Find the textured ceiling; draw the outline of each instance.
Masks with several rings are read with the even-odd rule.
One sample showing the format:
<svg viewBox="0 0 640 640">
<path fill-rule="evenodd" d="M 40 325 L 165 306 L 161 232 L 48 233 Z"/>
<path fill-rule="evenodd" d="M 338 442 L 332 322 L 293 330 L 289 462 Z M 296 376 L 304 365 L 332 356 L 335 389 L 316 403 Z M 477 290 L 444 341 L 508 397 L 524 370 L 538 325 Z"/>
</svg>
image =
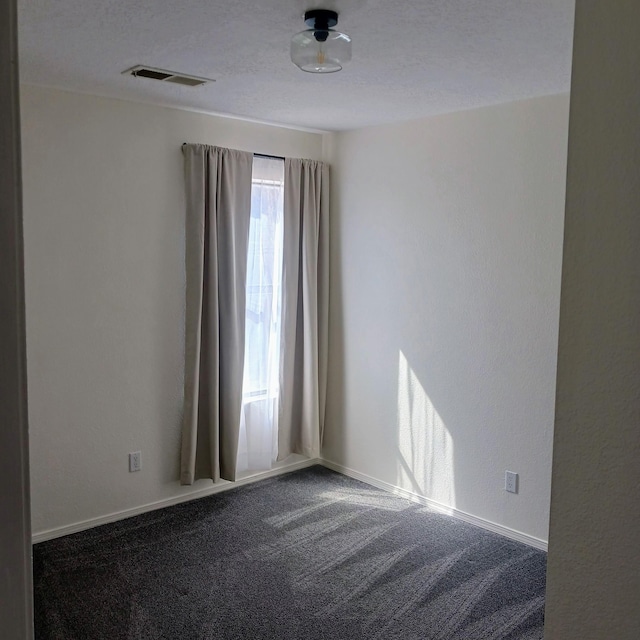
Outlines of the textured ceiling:
<svg viewBox="0 0 640 640">
<path fill-rule="evenodd" d="M 325 130 L 344 130 L 569 91 L 574 0 L 332 0 L 317 2 L 296 0 L 18 0 L 21 81 L 83 92 L 226 114 L 294 126 Z M 289 60 L 290 36 L 305 28 L 302 17 L 305 8 L 334 8 L 340 14 L 338 27 L 353 38 L 353 61 L 340 72 L 323 76 L 301 72 Z M 120 74 L 137 63 L 217 80 L 213 83 L 194 89 Z"/>
</svg>

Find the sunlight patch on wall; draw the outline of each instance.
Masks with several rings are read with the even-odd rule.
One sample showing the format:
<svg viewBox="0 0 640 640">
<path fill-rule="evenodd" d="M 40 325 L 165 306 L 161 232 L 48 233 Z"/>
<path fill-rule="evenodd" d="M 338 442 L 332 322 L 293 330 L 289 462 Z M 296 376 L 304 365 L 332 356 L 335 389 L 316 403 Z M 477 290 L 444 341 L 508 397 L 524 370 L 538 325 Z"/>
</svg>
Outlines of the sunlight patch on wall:
<svg viewBox="0 0 640 640">
<path fill-rule="evenodd" d="M 398 450 L 397 485 L 449 506 L 455 507 L 454 463 L 454 448 L 453 439 L 417 376 L 409 364 L 404 354 L 400 350 L 398 370 Z"/>
</svg>

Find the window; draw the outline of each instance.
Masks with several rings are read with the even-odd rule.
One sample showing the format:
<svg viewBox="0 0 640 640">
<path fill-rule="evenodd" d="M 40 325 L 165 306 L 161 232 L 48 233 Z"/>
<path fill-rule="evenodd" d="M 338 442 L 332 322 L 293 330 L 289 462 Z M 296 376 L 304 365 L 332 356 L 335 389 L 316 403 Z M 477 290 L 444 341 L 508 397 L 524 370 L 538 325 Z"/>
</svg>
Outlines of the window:
<svg viewBox="0 0 640 640">
<path fill-rule="evenodd" d="M 246 285 L 245 340 L 243 394 L 238 459 L 238 470 L 269 468 L 277 455 L 277 419 L 278 415 L 281 312 L 281 289 L 283 254 L 283 227 L 284 161 L 276 159 L 255 157 L 253 163 L 251 217 L 250 222 Z"/>
<path fill-rule="evenodd" d="M 278 374 L 282 263 L 284 166 L 282 161 L 256 157 L 253 166 L 251 214 L 248 251 L 245 325 L 246 337 L 243 394 L 248 397 L 263 396 L 275 387 L 273 377 Z"/>
</svg>

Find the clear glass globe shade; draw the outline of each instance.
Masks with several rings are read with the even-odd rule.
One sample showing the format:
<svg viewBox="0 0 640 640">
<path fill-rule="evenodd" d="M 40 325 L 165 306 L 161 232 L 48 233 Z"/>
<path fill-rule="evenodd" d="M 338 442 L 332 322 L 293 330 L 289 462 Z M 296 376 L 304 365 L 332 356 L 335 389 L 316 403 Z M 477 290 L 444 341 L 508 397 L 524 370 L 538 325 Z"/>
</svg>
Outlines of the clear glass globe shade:
<svg viewBox="0 0 640 640">
<path fill-rule="evenodd" d="M 308 29 L 293 36 L 290 49 L 291 59 L 294 64 L 304 71 L 314 73 L 329 73 L 341 70 L 343 65 L 351 60 L 351 38 L 346 34 L 329 29 L 322 31 L 314 29 Z M 317 32 L 320 37 L 316 37 Z M 326 34 L 326 39 L 323 39 Z"/>
</svg>

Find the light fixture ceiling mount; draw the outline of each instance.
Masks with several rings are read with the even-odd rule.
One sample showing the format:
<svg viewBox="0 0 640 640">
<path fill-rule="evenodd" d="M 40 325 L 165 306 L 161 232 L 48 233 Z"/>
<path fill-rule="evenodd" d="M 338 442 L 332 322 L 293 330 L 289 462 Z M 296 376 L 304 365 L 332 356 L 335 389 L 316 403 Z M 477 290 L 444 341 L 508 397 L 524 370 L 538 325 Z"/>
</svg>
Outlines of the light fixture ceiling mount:
<svg viewBox="0 0 640 640">
<path fill-rule="evenodd" d="M 290 50 L 292 62 L 302 70 L 311 73 L 331 73 L 341 70 L 343 64 L 351 60 L 351 39 L 348 35 L 332 29 L 338 24 L 338 14 L 334 11 L 322 9 L 308 10 L 303 16 L 308 29 L 293 36 Z"/>
</svg>

